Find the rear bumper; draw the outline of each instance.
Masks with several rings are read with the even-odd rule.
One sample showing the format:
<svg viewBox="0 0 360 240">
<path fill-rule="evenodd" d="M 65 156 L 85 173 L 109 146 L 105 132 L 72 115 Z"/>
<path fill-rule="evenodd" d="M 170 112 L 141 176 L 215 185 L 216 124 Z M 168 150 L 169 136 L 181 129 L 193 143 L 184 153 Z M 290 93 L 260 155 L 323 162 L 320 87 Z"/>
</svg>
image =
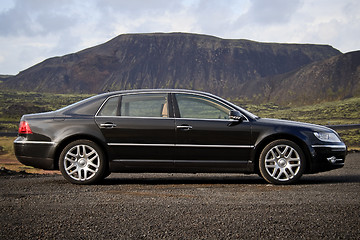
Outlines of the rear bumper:
<svg viewBox="0 0 360 240">
<path fill-rule="evenodd" d="M 14 146 L 15 154 L 19 162 L 25 165 L 34 167 L 46 170 L 52 170 L 56 168 L 53 157 L 54 155 L 54 151 L 55 147 L 53 142 L 37 141 L 28 141 L 22 137 L 18 137 L 14 142 Z"/>
<path fill-rule="evenodd" d="M 30 166 L 41 169 L 48 170 L 54 170 L 55 168 L 53 159 L 49 158 L 36 158 L 25 156 L 16 156 L 19 162 L 25 165 Z"/>
<path fill-rule="evenodd" d="M 347 148 L 345 144 L 341 144 L 339 145 L 312 145 L 313 151 L 313 156 L 314 160 L 310 171 L 314 173 L 317 172 L 327 171 L 343 167 L 345 162 L 345 158 L 347 154 Z"/>
</svg>

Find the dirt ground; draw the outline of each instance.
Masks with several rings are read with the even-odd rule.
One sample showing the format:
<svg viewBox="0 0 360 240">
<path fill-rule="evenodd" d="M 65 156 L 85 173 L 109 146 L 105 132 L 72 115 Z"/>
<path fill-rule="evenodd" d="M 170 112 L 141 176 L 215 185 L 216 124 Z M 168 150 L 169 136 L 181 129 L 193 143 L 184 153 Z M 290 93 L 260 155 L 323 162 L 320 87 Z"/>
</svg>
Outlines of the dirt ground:
<svg viewBox="0 0 360 240">
<path fill-rule="evenodd" d="M 58 171 L 49 171 L 35 168 L 28 166 L 26 166 L 20 163 L 13 154 L 0 154 L 0 176 L 2 173 L 3 175 L 5 170 L 8 170 L 18 172 L 33 174 L 60 174 L 60 172 Z"/>
</svg>

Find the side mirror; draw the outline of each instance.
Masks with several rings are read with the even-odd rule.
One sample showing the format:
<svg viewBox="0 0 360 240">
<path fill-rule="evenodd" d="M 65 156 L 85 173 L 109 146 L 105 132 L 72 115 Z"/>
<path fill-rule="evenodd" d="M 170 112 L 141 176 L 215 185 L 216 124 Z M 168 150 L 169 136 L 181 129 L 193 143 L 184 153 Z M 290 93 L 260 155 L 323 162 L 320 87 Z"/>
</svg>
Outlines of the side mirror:
<svg viewBox="0 0 360 240">
<path fill-rule="evenodd" d="M 241 121 L 245 119 L 243 115 L 238 111 L 234 110 L 231 110 L 229 114 L 229 118 L 232 119 Z"/>
</svg>

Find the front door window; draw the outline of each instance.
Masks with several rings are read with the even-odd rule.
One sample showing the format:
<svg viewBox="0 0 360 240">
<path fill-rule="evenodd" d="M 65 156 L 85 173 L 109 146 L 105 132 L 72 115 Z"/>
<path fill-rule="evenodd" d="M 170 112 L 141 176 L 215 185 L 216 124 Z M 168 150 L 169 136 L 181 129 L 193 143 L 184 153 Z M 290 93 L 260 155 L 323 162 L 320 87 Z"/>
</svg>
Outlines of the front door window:
<svg viewBox="0 0 360 240">
<path fill-rule="evenodd" d="M 176 94 L 177 101 L 181 118 L 207 119 L 229 119 L 229 115 L 230 109 L 226 106 L 221 103 L 208 98 L 196 95 L 184 94 Z"/>
</svg>

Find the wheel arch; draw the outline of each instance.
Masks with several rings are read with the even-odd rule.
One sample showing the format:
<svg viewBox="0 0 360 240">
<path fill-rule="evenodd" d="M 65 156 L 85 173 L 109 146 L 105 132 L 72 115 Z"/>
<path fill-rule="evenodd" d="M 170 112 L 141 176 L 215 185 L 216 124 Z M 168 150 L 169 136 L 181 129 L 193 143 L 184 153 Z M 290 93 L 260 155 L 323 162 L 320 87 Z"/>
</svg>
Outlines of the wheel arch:
<svg viewBox="0 0 360 240">
<path fill-rule="evenodd" d="M 260 173 L 259 166 L 259 161 L 260 155 L 263 149 L 270 143 L 274 141 L 282 139 L 291 141 L 298 145 L 302 150 L 305 156 L 306 162 L 306 167 L 304 172 L 306 173 L 310 168 L 311 170 L 311 156 L 310 151 L 305 141 L 298 137 L 290 134 L 282 133 L 277 133 L 279 134 L 275 134 L 267 136 L 260 141 L 255 145 L 253 157 L 254 169 L 255 172 L 259 174 Z"/>
<path fill-rule="evenodd" d="M 108 151 L 106 151 L 106 144 L 98 138 L 94 136 L 85 134 L 79 134 L 75 135 L 69 136 L 63 139 L 57 146 L 55 150 L 54 159 L 54 166 L 58 171 L 59 169 L 59 160 L 61 153 L 66 146 L 72 142 L 79 140 L 87 140 L 91 141 L 95 143 L 100 147 L 103 152 L 105 159 L 107 163 L 107 170 L 109 167 L 109 158 Z"/>
</svg>

